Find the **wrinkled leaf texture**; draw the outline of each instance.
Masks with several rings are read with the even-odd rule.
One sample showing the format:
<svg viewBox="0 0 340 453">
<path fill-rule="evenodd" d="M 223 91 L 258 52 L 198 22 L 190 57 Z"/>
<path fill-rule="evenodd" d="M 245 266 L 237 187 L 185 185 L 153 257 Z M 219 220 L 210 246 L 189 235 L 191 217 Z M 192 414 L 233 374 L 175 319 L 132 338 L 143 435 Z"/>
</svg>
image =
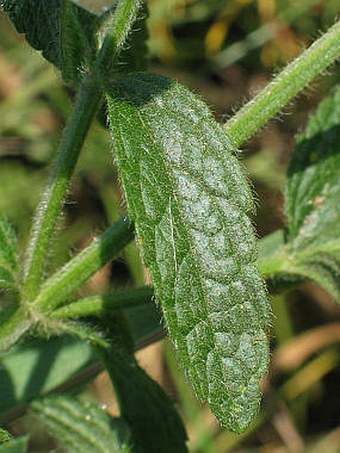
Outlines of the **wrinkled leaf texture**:
<svg viewBox="0 0 340 453">
<path fill-rule="evenodd" d="M 31 405 L 32 412 L 41 419 L 47 429 L 69 452 L 80 453 L 96 451 L 102 453 L 128 453 L 132 451 L 129 446 L 129 430 L 122 420 L 111 417 L 94 403 L 89 401 L 83 401 L 77 397 L 64 395 L 64 396 L 47 397 L 40 400 L 34 401 Z"/>
<path fill-rule="evenodd" d="M 337 87 L 332 95 L 326 98 L 319 106 L 316 112 L 309 122 L 304 132 L 298 136 L 297 141 L 288 170 L 288 175 L 285 195 L 288 232 L 288 249 L 293 258 L 296 273 L 316 281 L 328 291 L 340 302 L 340 133 L 340 87 Z"/>
<path fill-rule="evenodd" d="M 168 329 L 180 359 L 197 394 L 201 399 L 208 400 L 210 407 L 223 426 L 237 432 L 243 431 L 250 423 L 257 412 L 260 400 L 259 379 L 266 373 L 268 361 L 268 346 L 266 336 L 270 315 L 265 289 L 254 263 L 257 257 L 255 236 L 247 212 L 253 208 L 252 195 L 229 140 L 204 103 L 187 89 L 174 81 L 153 74 L 137 73 L 116 80 L 107 89 L 110 120 L 114 142 L 114 150 L 127 200 L 129 214 L 135 223 L 145 263 L 150 269 L 157 298 L 161 304 Z"/>
</svg>

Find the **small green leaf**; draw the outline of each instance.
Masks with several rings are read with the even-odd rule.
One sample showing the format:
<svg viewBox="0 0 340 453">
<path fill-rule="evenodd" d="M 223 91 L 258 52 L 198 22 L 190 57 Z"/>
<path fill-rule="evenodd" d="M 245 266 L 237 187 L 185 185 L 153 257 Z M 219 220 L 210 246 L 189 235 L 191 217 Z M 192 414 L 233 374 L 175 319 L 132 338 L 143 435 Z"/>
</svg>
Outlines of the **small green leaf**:
<svg viewBox="0 0 340 453">
<path fill-rule="evenodd" d="M 340 87 L 338 87 L 331 96 L 325 99 L 318 108 L 315 114 L 310 120 L 304 133 L 300 134 L 290 162 L 285 196 L 286 202 L 286 212 L 288 225 L 287 248 L 295 273 L 316 281 L 340 301 L 340 194 Z"/>
<path fill-rule="evenodd" d="M 70 452 L 78 453 L 90 452 L 94 451 L 104 453 L 128 453 L 132 451 L 129 447 L 129 433 L 127 428 L 122 420 L 112 418 L 102 409 L 92 402 L 87 401 L 83 401 L 75 397 L 67 396 L 61 396 L 57 397 L 47 397 L 41 400 L 36 401 L 31 404 L 31 408 L 34 414 L 38 416 L 45 425 L 48 431 L 59 440 L 62 445 Z"/>
<path fill-rule="evenodd" d="M 284 230 L 278 230 L 262 238 L 259 242 L 259 257 L 257 263 L 262 276 L 266 279 L 267 286 L 270 293 L 279 293 L 290 288 L 295 288 L 305 281 L 305 277 L 295 275 L 291 273 L 289 256 L 287 250 L 285 239 L 285 234 Z"/>
<path fill-rule="evenodd" d="M 98 50 L 98 38 L 97 33 L 101 25 L 102 21 L 85 10 L 76 6 L 68 0 L 61 0 L 60 7 L 60 45 L 61 69 L 64 81 L 77 86 L 83 76 L 83 72 L 89 70 Z"/>
<path fill-rule="evenodd" d="M 297 254 L 295 258 L 295 272 L 300 275 L 310 280 L 314 280 L 316 282 L 333 296 L 336 301 L 340 302 L 340 240 L 325 243 L 325 247 L 319 247 L 314 251 L 308 248 L 306 252 L 302 251 Z"/>
<path fill-rule="evenodd" d="M 88 70 L 95 57 L 99 45 L 97 33 L 104 20 L 79 7 L 67 0 L 28 0 L 3 0 L 3 8 L 9 15 L 14 25 L 19 33 L 24 33 L 29 44 L 34 48 L 41 51 L 43 56 L 61 70 L 65 81 L 72 84 L 77 85 L 84 71 Z"/>
<path fill-rule="evenodd" d="M 45 394 L 61 384 L 94 361 L 92 350 L 90 346 L 84 342 L 70 338 L 61 337 L 52 339 L 47 342 L 37 342 L 33 344 L 16 348 L 10 353 L 3 356 L 0 363 L 0 413 L 2 415 L 8 411 L 26 403 L 37 396 Z"/>
<path fill-rule="evenodd" d="M 0 453 L 27 453 L 28 436 L 21 436 L 23 437 L 14 438 L 1 445 L 0 446 Z"/>
<path fill-rule="evenodd" d="M 59 30 L 60 24 L 60 8 L 61 0 L 2 0 L 2 6 L 4 11 L 8 13 L 11 20 L 19 33 L 24 33 L 29 44 L 34 48 L 41 51 L 44 57 L 58 67 L 60 67 L 60 34 Z"/>
<path fill-rule="evenodd" d="M 18 265 L 18 250 L 17 241 L 15 233 L 7 219 L 2 215 L 0 213 L 0 289 L 14 289 L 17 287 Z"/>
<path fill-rule="evenodd" d="M 134 0 L 129 2 L 123 1 L 115 9 L 113 0 L 102 1 L 82 0 L 48 0 L 4 0 L 2 5 L 19 33 L 24 33 L 29 44 L 34 48 L 41 51 L 43 56 L 62 71 L 63 79 L 74 86 L 78 85 L 84 73 L 91 69 L 104 35 L 112 29 L 114 39 L 115 27 L 125 33 L 129 27 L 122 27 L 122 21 L 132 22 L 137 21 L 134 28 L 136 40 L 125 35 L 122 44 L 128 39 L 125 54 L 126 58 L 125 67 L 143 68 L 146 48 L 145 41 L 147 36 L 144 22 L 146 7 L 144 7 L 144 12 L 137 18 L 134 14 L 140 9 L 140 1 Z M 110 56 L 111 60 L 116 49 L 113 48 Z M 133 17 L 129 17 L 130 8 L 133 13 Z M 115 11 L 121 16 L 116 18 Z M 112 42 L 114 47 L 118 42 Z M 105 62 L 104 67 L 109 66 Z M 112 9 L 112 14 L 108 11 Z"/>
<path fill-rule="evenodd" d="M 187 438 L 185 429 L 179 416 L 171 401 L 162 388 L 155 382 L 140 368 L 132 354 L 126 351 L 126 345 L 116 346 L 119 340 L 115 340 L 111 348 L 104 348 L 100 350 L 117 395 L 121 414 L 131 430 L 131 440 L 133 444 L 133 452 L 138 453 L 150 452 L 183 453 L 187 452 L 186 442 Z"/>
<path fill-rule="evenodd" d="M 259 379 L 266 373 L 268 361 L 268 346 L 266 336 L 270 315 L 264 287 L 254 263 L 256 259 L 256 241 L 251 223 L 246 214 L 253 206 L 251 193 L 236 157 L 231 143 L 202 101 L 176 82 L 153 74 L 138 73 L 116 79 L 113 86 L 107 87 L 109 112 L 116 157 L 128 205 L 129 214 L 134 221 L 142 249 L 145 263 L 150 269 L 156 296 L 161 304 L 168 329 L 182 364 L 185 368 L 198 396 L 208 401 L 212 410 L 223 426 L 238 432 L 242 431 L 250 424 L 258 409 L 260 400 Z"/>
</svg>

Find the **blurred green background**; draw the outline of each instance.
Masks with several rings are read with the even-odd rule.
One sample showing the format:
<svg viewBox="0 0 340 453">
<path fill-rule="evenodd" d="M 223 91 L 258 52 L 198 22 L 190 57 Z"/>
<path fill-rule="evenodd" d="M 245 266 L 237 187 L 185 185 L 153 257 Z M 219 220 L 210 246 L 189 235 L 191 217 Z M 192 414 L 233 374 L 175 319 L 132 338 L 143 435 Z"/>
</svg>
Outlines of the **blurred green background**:
<svg viewBox="0 0 340 453">
<path fill-rule="evenodd" d="M 253 427 L 242 436 L 234 436 L 220 428 L 208 409 L 196 401 L 176 361 L 171 345 L 165 340 L 139 352 L 138 357 L 149 373 L 163 385 L 175 401 L 188 429 L 190 451 L 205 453 L 235 451 L 286 452 L 340 452 L 340 370 L 340 310 L 326 294 L 314 285 L 307 284 L 297 290 L 273 298 L 272 370 L 263 384 L 264 400 L 261 412 Z M 295 57 L 340 16 L 339 0 L 149 0 L 149 34 L 150 70 L 179 80 L 201 95 L 211 107 L 219 121 L 229 118 L 239 106 L 262 88 L 274 73 Z M 57 71 L 26 44 L 24 38 L 16 34 L 4 14 L 0 12 L 0 211 L 6 214 L 16 227 L 22 247 L 26 242 L 33 215 L 62 131 L 71 109 L 74 92 L 63 85 Z M 125 205 L 111 154 L 110 138 L 107 131 L 98 123 L 93 125 L 80 160 L 60 225 L 53 259 L 47 272 L 56 269 L 125 211 Z M 258 207 L 254 221 L 259 238 L 283 226 L 284 218 L 282 191 L 285 179 L 285 171 L 296 133 L 301 130 L 318 103 L 340 79 L 338 68 L 333 68 L 302 95 L 258 135 L 244 146 L 240 157 L 253 184 Z M 131 244 L 120 258 L 93 277 L 83 290 L 90 293 L 148 283 L 148 275 L 143 267 L 135 245 Z M 88 388 L 115 414 L 116 408 L 115 399 L 104 375 L 99 375 Z M 32 451 L 48 451 L 50 445 L 37 428 Z M 21 432 L 22 422 L 12 425 L 13 431 Z"/>
</svg>

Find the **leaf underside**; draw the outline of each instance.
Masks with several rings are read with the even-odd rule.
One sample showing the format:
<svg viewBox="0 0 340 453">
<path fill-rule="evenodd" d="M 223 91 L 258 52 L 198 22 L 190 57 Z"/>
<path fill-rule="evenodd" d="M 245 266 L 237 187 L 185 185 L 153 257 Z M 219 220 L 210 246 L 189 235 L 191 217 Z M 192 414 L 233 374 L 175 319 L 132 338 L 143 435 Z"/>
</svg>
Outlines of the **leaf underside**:
<svg viewBox="0 0 340 453">
<path fill-rule="evenodd" d="M 41 419 L 50 433 L 57 438 L 64 447 L 69 451 L 80 453 L 94 451 L 104 453 L 117 452 L 123 452 L 127 453 L 131 451 L 128 444 L 129 434 L 128 429 L 122 420 L 112 418 L 95 404 L 89 401 L 83 401 L 75 397 L 69 396 L 59 396 L 57 397 L 49 397 L 33 402 L 31 406 L 33 413 Z"/>
<path fill-rule="evenodd" d="M 114 385 L 119 403 L 121 415 L 128 425 L 131 432 L 131 441 L 134 453 L 150 452 L 177 453 L 184 453 L 188 451 L 186 445 L 187 436 L 181 419 L 172 403 L 162 388 L 154 381 L 140 368 L 132 354 L 126 352 L 126 345 L 117 346 L 121 340 L 115 338 L 113 342 L 114 346 L 108 350 L 102 350 L 101 355 L 105 357 L 108 372 Z"/>
<path fill-rule="evenodd" d="M 15 27 L 19 33 L 24 33 L 27 41 L 35 49 L 41 51 L 43 56 L 57 67 L 62 70 L 63 80 L 76 86 L 82 77 L 82 72 L 89 68 L 96 55 L 98 44 L 98 36 L 99 30 L 104 20 L 79 7 L 67 0 L 3 0 L 3 8 L 8 14 Z"/>
<path fill-rule="evenodd" d="M 34 49 L 41 50 L 44 57 L 58 67 L 60 67 L 60 45 L 59 41 L 60 37 L 59 29 L 60 25 L 60 8 L 61 0 L 50 0 L 47 2 L 43 0 L 2 0 L 2 8 L 7 12 L 15 27 L 19 33 L 25 33 L 27 40 Z"/>
<path fill-rule="evenodd" d="M 208 401 L 212 410 L 222 425 L 237 432 L 243 431 L 250 423 L 257 412 L 260 399 L 259 380 L 266 372 L 268 361 L 268 346 L 265 332 L 268 326 L 270 315 L 265 289 L 254 264 L 257 253 L 252 225 L 246 213 L 253 208 L 252 196 L 230 142 L 203 102 L 178 83 L 153 74 L 137 73 L 117 79 L 109 89 L 108 102 L 115 154 L 127 200 L 129 213 L 135 224 L 145 263 L 149 267 L 157 298 L 161 304 L 168 329 L 180 359 L 198 396 Z"/>
<path fill-rule="evenodd" d="M 340 165 L 340 87 L 338 87 L 331 96 L 327 97 L 319 106 L 315 114 L 310 120 L 304 133 L 299 135 L 288 170 L 288 177 L 285 195 L 288 230 L 288 248 L 294 260 L 294 269 L 296 273 L 316 281 L 334 296 L 336 300 L 340 301 Z"/>
</svg>

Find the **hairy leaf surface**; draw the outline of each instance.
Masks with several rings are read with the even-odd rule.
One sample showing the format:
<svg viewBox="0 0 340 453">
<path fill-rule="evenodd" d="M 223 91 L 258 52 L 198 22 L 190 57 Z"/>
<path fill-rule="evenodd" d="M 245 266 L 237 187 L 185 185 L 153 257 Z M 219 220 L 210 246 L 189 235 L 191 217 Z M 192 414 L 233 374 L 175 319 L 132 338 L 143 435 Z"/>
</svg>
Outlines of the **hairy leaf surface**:
<svg viewBox="0 0 340 453">
<path fill-rule="evenodd" d="M 18 258 L 17 241 L 15 233 L 7 219 L 2 215 L 0 215 L 0 289 L 13 289 L 17 287 L 18 263 Z"/>
<path fill-rule="evenodd" d="M 122 420 L 113 418 L 95 404 L 88 401 L 83 401 L 75 397 L 67 396 L 60 396 L 58 397 L 49 397 L 33 402 L 31 406 L 33 413 L 40 417 L 43 422 L 50 433 L 57 438 L 60 442 L 68 451 L 76 453 L 81 453 L 94 451 L 102 453 L 109 453 L 113 452 L 122 453 L 127 453 L 131 451 L 129 445 L 129 432 Z"/>
<path fill-rule="evenodd" d="M 294 269 L 296 273 L 316 281 L 340 301 L 340 170 L 340 87 L 338 87 L 332 96 L 325 99 L 318 108 L 315 114 L 310 120 L 305 131 L 298 138 L 288 170 L 288 177 L 285 196 L 288 227 L 288 249 L 294 260 Z"/>
<path fill-rule="evenodd" d="M 211 408 L 223 426 L 239 432 L 248 426 L 258 409 L 260 399 L 259 380 L 266 372 L 268 360 L 268 346 L 265 332 L 269 321 L 269 310 L 264 287 L 254 263 L 256 259 L 256 244 L 252 226 L 247 213 L 253 206 L 251 193 L 233 150 L 232 145 L 203 102 L 178 83 L 156 75 L 139 73 L 116 80 L 109 90 L 108 102 L 115 152 L 128 205 L 129 214 L 135 223 L 145 263 L 150 269 L 157 298 L 161 303 L 169 333 L 198 396 L 208 400 Z"/>
<path fill-rule="evenodd" d="M 3 9 L 8 13 L 14 25 L 19 33 L 24 33 L 28 42 L 34 49 L 42 51 L 42 56 L 62 70 L 64 81 L 77 85 L 82 72 L 88 68 L 96 53 L 98 45 L 96 34 L 102 23 L 101 19 L 67 0 L 3 0 Z"/>
</svg>

